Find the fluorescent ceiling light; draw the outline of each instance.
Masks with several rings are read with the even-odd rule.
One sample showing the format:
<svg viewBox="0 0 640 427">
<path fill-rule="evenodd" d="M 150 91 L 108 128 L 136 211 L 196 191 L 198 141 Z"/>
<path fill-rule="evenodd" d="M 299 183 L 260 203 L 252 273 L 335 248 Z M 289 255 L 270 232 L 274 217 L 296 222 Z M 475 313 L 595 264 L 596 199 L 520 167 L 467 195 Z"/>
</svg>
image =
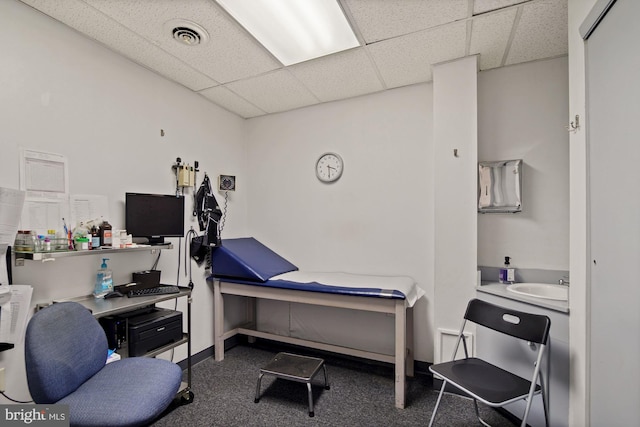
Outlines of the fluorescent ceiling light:
<svg viewBox="0 0 640 427">
<path fill-rule="evenodd" d="M 215 0 L 282 63 L 286 66 L 359 46 L 359 43 L 348 22 L 337 0 Z"/>
</svg>

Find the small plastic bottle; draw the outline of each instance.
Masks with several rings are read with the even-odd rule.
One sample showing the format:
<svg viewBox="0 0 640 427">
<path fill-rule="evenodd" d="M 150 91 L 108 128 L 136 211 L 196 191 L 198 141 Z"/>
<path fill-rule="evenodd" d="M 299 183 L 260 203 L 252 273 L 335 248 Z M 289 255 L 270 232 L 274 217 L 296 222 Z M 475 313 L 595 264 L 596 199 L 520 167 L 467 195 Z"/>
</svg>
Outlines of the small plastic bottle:
<svg viewBox="0 0 640 427">
<path fill-rule="evenodd" d="M 83 236 L 81 237 L 77 237 L 74 241 L 74 249 L 77 251 L 89 250 L 89 248 L 90 240 Z"/>
<path fill-rule="evenodd" d="M 35 252 L 44 252 L 44 248 L 45 236 L 43 235 L 37 235 L 37 239 L 35 243 Z"/>
<path fill-rule="evenodd" d="M 113 279 L 111 270 L 108 269 L 106 261 L 108 261 L 108 258 L 103 258 L 101 266 L 99 270 L 97 271 L 96 280 L 94 291 L 94 295 L 97 299 L 103 297 L 108 293 L 113 291 Z"/>
<path fill-rule="evenodd" d="M 91 248 L 94 249 L 99 249 L 100 245 L 100 235 L 98 229 L 95 225 L 93 225 L 90 230 L 91 236 Z"/>
<path fill-rule="evenodd" d="M 504 267 L 500 268 L 499 277 L 499 282 L 506 284 L 511 284 L 515 282 L 515 269 L 510 266 L 510 257 L 506 255 L 504 263 Z"/>
</svg>

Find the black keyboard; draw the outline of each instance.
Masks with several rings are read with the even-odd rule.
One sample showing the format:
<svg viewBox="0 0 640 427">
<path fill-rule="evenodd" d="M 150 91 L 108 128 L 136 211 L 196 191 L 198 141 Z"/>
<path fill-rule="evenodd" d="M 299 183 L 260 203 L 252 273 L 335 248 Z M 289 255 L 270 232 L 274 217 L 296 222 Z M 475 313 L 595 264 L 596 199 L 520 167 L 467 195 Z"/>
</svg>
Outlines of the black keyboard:
<svg viewBox="0 0 640 427">
<path fill-rule="evenodd" d="M 165 286 L 160 286 L 151 288 L 139 289 L 135 289 L 128 292 L 127 295 L 129 297 L 134 297 L 153 296 L 179 293 L 180 291 L 178 286 L 167 285 Z"/>
</svg>

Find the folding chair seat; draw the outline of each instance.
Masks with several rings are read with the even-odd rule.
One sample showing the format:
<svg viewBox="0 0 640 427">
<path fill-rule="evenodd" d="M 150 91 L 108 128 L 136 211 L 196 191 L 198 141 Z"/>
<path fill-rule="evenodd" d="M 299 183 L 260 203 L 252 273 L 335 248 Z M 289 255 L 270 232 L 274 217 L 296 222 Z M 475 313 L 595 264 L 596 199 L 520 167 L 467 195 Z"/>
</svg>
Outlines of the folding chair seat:
<svg viewBox="0 0 640 427">
<path fill-rule="evenodd" d="M 550 320 L 547 316 L 532 314 L 506 308 L 476 299 L 469 302 L 455 347 L 451 361 L 432 365 L 429 369 L 434 375 L 442 378 L 443 383 L 428 426 L 433 425 L 445 389 L 449 384 L 474 399 L 475 414 L 483 425 L 489 426 L 480 416 L 477 401 L 493 407 L 501 407 L 520 400 L 526 400 L 526 406 L 521 425 L 526 426 L 533 398 L 537 395 L 541 395 L 547 427 L 549 424 L 547 394 L 545 385 L 546 381 L 540 367 L 547 348 L 550 326 Z M 479 358 L 469 356 L 464 331 L 467 321 L 490 329 L 537 345 L 537 353 L 530 379 L 526 379 Z M 455 359 L 461 341 L 463 345 L 464 358 L 456 360 Z"/>
</svg>

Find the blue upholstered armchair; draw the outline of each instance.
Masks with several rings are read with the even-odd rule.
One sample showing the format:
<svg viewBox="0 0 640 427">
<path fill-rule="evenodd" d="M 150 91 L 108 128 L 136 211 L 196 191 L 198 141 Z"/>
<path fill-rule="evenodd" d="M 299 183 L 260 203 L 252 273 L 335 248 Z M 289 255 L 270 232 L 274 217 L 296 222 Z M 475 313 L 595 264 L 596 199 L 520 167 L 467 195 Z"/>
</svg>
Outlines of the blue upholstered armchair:
<svg viewBox="0 0 640 427">
<path fill-rule="evenodd" d="M 108 347 L 105 333 L 98 322 L 86 308 L 74 301 L 54 304 L 37 312 L 28 323 L 25 340 L 25 355 L 27 378 L 30 394 L 37 404 L 69 404 L 70 421 L 72 426 L 136 426 L 149 424 L 165 410 L 176 396 L 181 382 L 182 372 L 179 366 L 169 361 L 154 358 L 132 357 L 106 364 Z"/>
</svg>

